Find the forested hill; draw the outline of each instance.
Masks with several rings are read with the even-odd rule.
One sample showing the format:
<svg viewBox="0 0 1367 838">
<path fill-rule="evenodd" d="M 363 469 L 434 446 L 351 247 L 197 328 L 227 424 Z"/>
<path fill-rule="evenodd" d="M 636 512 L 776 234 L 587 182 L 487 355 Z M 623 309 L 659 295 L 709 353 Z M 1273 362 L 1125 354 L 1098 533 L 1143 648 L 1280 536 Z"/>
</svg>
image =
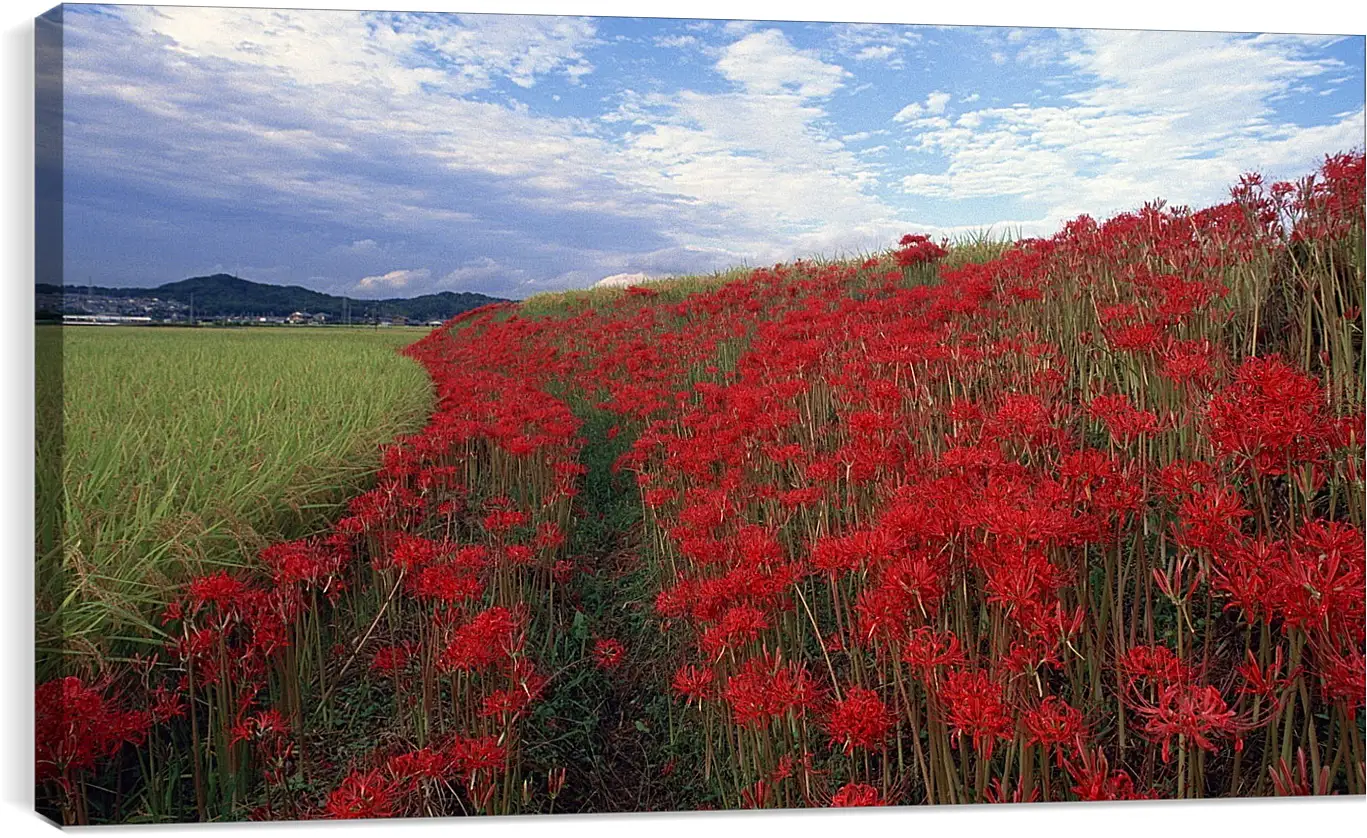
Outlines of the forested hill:
<svg viewBox="0 0 1367 838">
<path fill-rule="evenodd" d="M 296 311 L 314 314 L 323 313 L 333 321 L 349 315 L 354 322 L 374 317 L 402 317 L 414 320 L 444 320 L 470 310 L 502 299 L 481 294 L 449 291 L 410 298 L 356 299 L 332 295 L 297 286 L 282 286 L 253 282 L 226 274 L 215 274 L 167 283 L 153 288 L 114 288 L 97 286 L 36 284 L 36 294 L 60 294 L 126 298 L 154 297 L 194 306 L 195 315 L 203 317 L 264 316 L 287 316 Z"/>
</svg>

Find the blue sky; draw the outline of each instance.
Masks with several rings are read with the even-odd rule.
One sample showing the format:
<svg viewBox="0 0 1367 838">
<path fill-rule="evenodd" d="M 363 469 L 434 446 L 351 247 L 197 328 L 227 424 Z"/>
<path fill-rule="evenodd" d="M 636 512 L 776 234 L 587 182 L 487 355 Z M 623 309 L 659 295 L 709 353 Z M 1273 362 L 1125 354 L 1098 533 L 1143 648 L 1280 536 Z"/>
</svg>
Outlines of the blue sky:
<svg viewBox="0 0 1367 838">
<path fill-rule="evenodd" d="M 885 248 L 907 231 L 946 233 L 990 226 L 1043 235 L 1082 212 L 1104 216 L 1157 198 L 1197 206 L 1219 201 L 1240 172 L 1255 168 L 1275 177 L 1308 174 L 1325 154 L 1362 146 L 1364 129 L 1363 37 L 437 14 L 176 7 L 68 7 L 65 48 L 65 271 L 68 284 L 151 285 L 223 269 L 250 279 L 368 297 L 469 290 L 510 297 L 591 284 L 615 273 L 661 275 Z"/>
</svg>

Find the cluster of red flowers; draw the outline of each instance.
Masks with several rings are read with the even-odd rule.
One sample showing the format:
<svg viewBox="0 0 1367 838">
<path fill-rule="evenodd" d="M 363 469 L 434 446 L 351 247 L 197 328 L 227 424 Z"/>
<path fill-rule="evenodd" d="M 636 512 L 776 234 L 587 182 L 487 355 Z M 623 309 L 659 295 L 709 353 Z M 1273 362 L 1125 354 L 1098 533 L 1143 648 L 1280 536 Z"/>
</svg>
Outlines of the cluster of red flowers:
<svg viewBox="0 0 1367 838">
<path fill-rule="evenodd" d="M 1337 285 L 1292 304 L 1280 335 L 1263 319 L 1279 278 L 1265 273 L 1301 229 L 1320 231 L 1314 244 L 1348 265 L 1361 229 L 1361 155 L 1335 158 L 1278 213 L 1265 213 L 1259 186 L 1243 184 L 1229 204 L 1198 212 L 1152 205 L 1100 224 L 1084 216 L 1052 239 L 1024 241 L 993 262 L 925 273 L 946 252 L 924 236 L 906 236 L 889 258 L 856 265 L 778 267 L 668 307 L 625 301 L 609 313 L 584 312 L 575 327 L 589 362 L 577 371 L 633 446 L 617 465 L 636 474 L 660 589 L 655 605 L 663 626 L 694 638 L 695 657 L 672 664 L 672 689 L 728 749 L 737 805 L 798 800 L 777 791 L 776 765 L 806 753 L 791 733 L 817 715 L 860 788 L 918 788 L 917 800 L 1046 799 L 1268 793 L 1279 742 L 1353 729 L 1363 702 L 1362 351 L 1349 335 L 1360 324 L 1361 268 L 1324 277 Z M 1048 759 L 1025 770 L 1014 790 L 983 783 L 1001 771 L 1003 745 L 1010 754 L 1037 747 Z M 1256 742 L 1258 766 L 1206 773 L 1206 755 Z M 1339 788 L 1363 790 L 1361 747 L 1340 753 Z M 913 767 L 907 777 L 860 756 L 895 745 Z M 1143 662 L 1175 668 L 1179 676 L 1137 681 L 1126 674 Z M 1246 672 L 1216 651 L 1228 644 L 1254 662 Z M 1294 657 L 1300 669 L 1275 675 L 1270 662 Z"/>
<path fill-rule="evenodd" d="M 490 779 L 517 768 L 518 726 L 546 688 L 526 639 L 529 620 L 547 615 L 527 607 L 554 599 L 553 589 L 568 583 L 564 538 L 578 481 L 579 422 L 565 406 L 524 374 L 531 368 L 485 349 L 477 336 L 507 312 L 494 306 L 454 321 L 407 350 L 430 371 L 439 404 L 426 429 L 388 448 L 374 488 L 353 499 L 346 514 L 327 535 L 269 546 L 260 553 L 260 572 L 215 572 L 192 579 L 165 612 L 168 660 L 141 673 L 150 711 L 121 710 L 96 687 L 71 677 L 39 687 L 38 763 L 40 783 L 71 797 L 73 784 L 126 743 L 142 745 L 155 725 L 187 720 L 197 816 L 232 815 L 240 793 L 264 781 L 267 816 L 375 817 L 431 810 L 432 780 L 464 777 L 464 800 L 444 799 L 448 810 L 510 811 L 517 799 Z M 317 706 L 335 699 L 339 685 L 367 679 L 372 695 L 392 706 L 386 733 L 426 742 L 445 735 L 456 745 L 349 771 L 324 801 L 295 797 L 292 774 L 317 768 L 318 757 L 307 753 L 303 734 L 317 731 Z M 87 814 L 60 800 L 69 822 L 84 822 Z M 172 747 L 182 734 L 167 734 L 148 747 Z"/>
<path fill-rule="evenodd" d="M 153 720 L 152 712 L 125 709 L 120 703 L 108 697 L 99 686 L 86 684 L 76 677 L 67 677 L 43 683 L 37 690 L 35 697 L 36 782 L 53 790 L 68 818 L 78 816 L 84 804 L 79 785 L 101 760 L 113 757 L 126 745 L 141 745 Z"/>
<path fill-rule="evenodd" d="M 897 265 L 903 268 L 910 268 L 920 265 L 930 265 L 946 257 L 948 252 L 943 245 L 932 242 L 929 237 L 922 234 L 906 234 L 899 242 L 899 246 L 894 252 L 894 258 Z"/>
</svg>

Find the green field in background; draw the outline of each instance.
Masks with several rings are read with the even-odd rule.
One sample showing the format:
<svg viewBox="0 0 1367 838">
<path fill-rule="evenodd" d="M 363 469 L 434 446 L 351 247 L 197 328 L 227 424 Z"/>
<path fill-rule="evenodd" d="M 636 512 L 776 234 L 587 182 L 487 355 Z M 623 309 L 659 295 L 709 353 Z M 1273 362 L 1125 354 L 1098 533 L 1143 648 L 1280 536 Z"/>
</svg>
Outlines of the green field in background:
<svg viewBox="0 0 1367 838">
<path fill-rule="evenodd" d="M 39 326 L 37 330 L 36 608 L 39 679 L 56 666 L 60 654 L 83 670 L 100 659 L 134 652 L 157 632 L 157 617 L 178 584 L 194 572 L 252 564 L 257 550 L 276 539 L 298 537 L 320 529 L 378 467 L 382 444 L 423 426 L 433 399 L 424 370 L 397 350 L 427 333 L 427 329 L 307 328 L 209 329 Z M 50 386 L 60 357 L 62 389 Z"/>
</svg>

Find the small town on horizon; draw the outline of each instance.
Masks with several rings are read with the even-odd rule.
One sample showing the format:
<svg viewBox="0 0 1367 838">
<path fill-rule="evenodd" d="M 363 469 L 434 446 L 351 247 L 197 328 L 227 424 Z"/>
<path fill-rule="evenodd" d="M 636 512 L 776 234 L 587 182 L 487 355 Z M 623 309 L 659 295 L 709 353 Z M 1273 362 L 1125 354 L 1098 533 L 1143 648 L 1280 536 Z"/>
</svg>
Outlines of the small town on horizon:
<svg viewBox="0 0 1367 838">
<path fill-rule="evenodd" d="M 435 327 L 463 312 L 500 299 L 480 294 L 446 292 L 407 298 L 368 300 L 334 296 L 298 286 L 280 286 L 254 282 L 224 273 L 164 284 L 155 288 L 108 288 L 92 285 L 58 285 L 39 283 L 35 286 L 35 318 L 38 322 L 71 325 L 287 326 L 310 325 L 370 326 L 379 327 L 410 326 Z"/>
</svg>

